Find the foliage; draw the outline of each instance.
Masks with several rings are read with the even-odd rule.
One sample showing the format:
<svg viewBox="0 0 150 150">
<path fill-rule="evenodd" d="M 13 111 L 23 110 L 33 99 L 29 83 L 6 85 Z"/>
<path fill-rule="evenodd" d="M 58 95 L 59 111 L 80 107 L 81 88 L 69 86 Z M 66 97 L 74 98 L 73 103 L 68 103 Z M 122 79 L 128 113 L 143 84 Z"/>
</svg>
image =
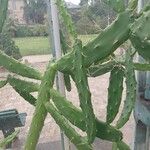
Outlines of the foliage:
<svg viewBox="0 0 150 150">
<path fill-rule="evenodd" d="M 14 19 L 8 17 L 5 22 L 3 29 L 3 31 L 1 32 L 6 33 L 12 37 L 15 37 L 16 33 L 17 26 L 18 22 Z"/>
<path fill-rule="evenodd" d="M 16 59 L 20 59 L 21 57 L 21 55 L 19 49 L 15 44 L 15 43 L 8 34 L 2 33 L 0 33 L 0 49 L 5 52 L 8 56 L 11 56 Z"/>
<path fill-rule="evenodd" d="M 41 36 L 48 36 L 48 30 L 46 25 L 43 25 L 38 24 L 30 26 L 28 25 L 18 25 L 16 26 L 15 37 L 26 37 Z"/>
<path fill-rule="evenodd" d="M 96 34 L 100 32 L 101 31 L 100 27 L 93 22 L 87 17 L 86 16 L 81 18 L 77 21 L 76 25 L 77 31 L 79 34 L 87 35 L 88 34 Z"/>
<path fill-rule="evenodd" d="M 6 20 L 7 12 L 8 0 L 0 0 L 0 50 L 4 51 L 7 55 L 11 56 L 16 59 L 17 59 L 21 58 L 20 51 L 19 53 L 19 48 L 16 46 L 14 42 L 8 34 L 8 32 L 4 30 L 3 31 L 5 20 Z"/>
<path fill-rule="evenodd" d="M 69 13 L 70 13 L 77 30 L 77 33 L 82 34 L 93 34 L 98 33 L 101 29 L 105 29 L 109 23 L 110 24 L 116 17 L 116 13 L 106 4 L 104 0 L 98 1 L 100 0 L 95 0 L 93 4 L 92 2 L 91 4 L 86 0 L 82 0 L 80 4 L 80 8 L 78 9 L 69 9 Z"/>
<path fill-rule="evenodd" d="M 74 27 L 72 23 L 68 24 L 71 20 L 63 17 L 65 17 L 67 12 L 64 8 L 61 13 L 63 21 L 67 24 L 66 26 L 70 25 L 68 30 L 74 41 L 71 52 L 69 52 L 60 59 L 56 61 L 50 61 L 43 76 L 42 74 L 36 70 L 17 61 L 1 52 L 0 53 L 0 64 L 10 71 L 24 77 L 41 80 L 41 84 L 39 85 L 21 80 L 8 76 L 7 82 L 26 100 L 31 104 L 35 106 L 35 110 L 27 139 L 25 145 L 25 150 L 33 150 L 35 149 L 44 124 L 45 118 L 49 112 L 61 129 L 73 144 L 80 150 L 92 150 L 92 143 L 96 137 L 113 142 L 114 149 L 127 150 L 131 149 L 121 140 L 123 139 L 121 131 L 119 129 L 125 125 L 129 118 L 133 109 L 136 96 L 136 91 L 135 70 L 143 70 L 145 67 L 147 71 L 150 71 L 150 64 L 140 64 L 134 63 L 133 58 L 135 54 L 131 46 L 126 50 L 125 61 L 124 58 L 119 58 L 113 54 L 118 48 L 128 40 L 131 40 L 135 48 L 138 47 L 139 42 L 143 43 L 142 55 L 146 58 L 150 59 L 149 55 L 147 55 L 147 51 L 150 47 L 149 43 L 150 35 L 149 30 L 145 31 L 148 26 L 150 18 L 150 10 L 148 5 L 139 16 L 135 15 L 133 8 L 119 11 L 116 9 L 118 13 L 118 16 L 112 24 L 100 33 L 95 39 L 83 46 L 81 41 L 77 38 L 76 33 L 69 31 L 74 31 Z M 96 77 L 106 73 L 111 71 L 110 80 L 110 84 L 108 90 L 108 96 L 107 117 L 106 122 L 99 121 L 94 113 L 91 99 L 91 95 L 88 80 L 89 75 Z M 54 90 L 54 81 L 58 70 L 59 71 L 72 77 L 77 89 L 80 102 L 80 109 L 76 107 L 61 95 L 60 91 Z M 124 78 L 126 81 L 126 97 L 123 109 L 115 127 L 111 125 L 115 118 L 119 110 L 122 93 L 123 83 Z M 75 128 L 76 127 L 85 132 L 84 137 L 79 134 Z M 38 95 L 37 99 L 30 94 L 30 91 L 37 91 Z M 112 8 L 118 8 L 118 3 L 115 1 Z M 138 20 L 142 28 L 134 28 L 137 24 Z M 23 84 L 25 88 L 20 89 L 20 84 Z M 141 49 L 136 49 L 140 55 L 141 53 Z M 65 4 L 61 0 L 60 5 Z M 3 87 L 5 84 L 1 83 Z M 118 78 L 114 75 L 117 74 Z M 135 40 L 138 39 L 138 42 Z M 115 99 L 115 101 L 111 100 Z"/>
<path fill-rule="evenodd" d="M 26 25 L 20 25 L 16 27 L 16 30 L 15 37 L 27 37 L 30 36 L 28 37 L 32 36 L 32 32 L 30 28 Z"/>
<path fill-rule="evenodd" d="M 46 9 L 46 4 L 44 0 L 25 0 L 25 6 L 24 10 L 25 14 L 24 15 L 27 23 L 36 24 L 43 24 L 45 18 L 43 17 L 45 17 Z"/>
</svg>

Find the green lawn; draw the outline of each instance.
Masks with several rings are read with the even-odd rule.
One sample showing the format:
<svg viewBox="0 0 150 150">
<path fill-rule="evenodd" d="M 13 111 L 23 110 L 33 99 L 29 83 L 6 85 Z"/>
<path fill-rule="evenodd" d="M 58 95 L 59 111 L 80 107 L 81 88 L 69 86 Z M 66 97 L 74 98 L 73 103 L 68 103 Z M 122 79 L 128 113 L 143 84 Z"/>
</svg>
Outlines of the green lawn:
<svg viewBox="0 0 150 150">
<path fill-rule="evenodd" d="M 50 49 L 49 40 L 47 37 L 27 37 L 25 38 L 15 38 L 14 40 L 16 44 L 19 48 L 22 55 L 22 56 L 33 55 L 48 54 L 50 53 Z M 83 42 L 83 44 L 85 44 L 89 41 L 95 37 L 97 36 L 95 35 L 80 35 L 79 37 Z"/>
<path fill-rule="evenodd" d="M 15 38 L 14 40 L 16 44 L 19 48 L 22 56 L 31 55 L 45 54 L 49 54 L 50 52 L 50 47 L 48 38 L 44 37 L 27 37 L 25 38 Z"/>
</svg>

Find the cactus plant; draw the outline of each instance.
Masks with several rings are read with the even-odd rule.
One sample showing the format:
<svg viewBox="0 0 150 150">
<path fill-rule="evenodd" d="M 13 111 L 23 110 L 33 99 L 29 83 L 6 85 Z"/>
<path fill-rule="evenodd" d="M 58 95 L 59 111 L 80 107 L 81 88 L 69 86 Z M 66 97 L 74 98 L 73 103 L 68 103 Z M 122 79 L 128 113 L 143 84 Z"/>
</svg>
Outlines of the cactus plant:
<svg viewBox="0 0 150 150">
<path fill-rule="evenodd" d="M 57 0 L 59 11 L 64 23 L 66 23 L 66 27 L 73 39 L 73 45 L 68 52 L 65 48 L 69 48 L 65 45 L 61 46 L 66 54 L 61 59 L 53 63 L 49 63 L 47 69 L 43 75 L 36 70 L 17 61 L 12 58 L 7 56 L 0 51 L 0 65 L 4 67 L 9 71 L 21 76 L 42 81 L 40 85 L 10 76 L 9 75 L 6 81 L 0 81 L 0 87 L 5 86 L 8 82 L 26 101 L 35 106 L 35 111 L 27 139 L 25 145 L 25 150 L 35 150 L 40 134 L 42 130 L 47 113 L 50 113 L 51 115 L 70 140 L 79 150 L 92 149 L 92 144 L 94 141 L 95 137 L 114 142 L 114 149 L 130 149 L 122 140 L 122 133 L 118 130 L 127 122 L 134 107 L 136 91 L 135 70 L 145 71 L 150 69 L 149 63 L 146 64 L 134 63 L 133 60 L 134 53 L 130 47 L 126 52 L 126 57 L 119 59 L 113 54 L 117 48 L 128 40 L 130 40 L 140 55 L 149 60 L 149 29 L 148 31 L 150 13 L 148 5 L 138 16 L 134 14 L 133 10 L 137 7 L 137 0 L 131 0 L 127 9 L 125 10 L 124 5 L 122 1 L 106 1 L 118 12 L 118 16 L 115 21 L 93 40 L 84 46 L 78 38 L 74 27 L 70 17 L 67 19 L 68 14 L 65 8 L 63 0 L 59 1 Z M 94 113 L 91 98 L 88 81 L 88 77 L 96 77 L 109 72 L 110 72 L 110 82 L 108 90 L 108 101 L 106 122 L 99 121 Z M 68 82 L 69 77 L 71 76 L 76 85 L 80 102 L 80 109 L 76 107 L 71 103 L 57 91 L 53 87 L 55 76 L 57 71 L 64 73 L 66 81 L 66 87 L 69 92 L 71 89 L 71 81 Z M 126 81 L 126 99 L 122 113 L 115 128 L 111 124 L 118 113 L 122 99 L 123 81 L 124 77 Z M 74 126 L 86 133 L 86 137 L 82 137 L 74 128 Z M 31 94 L 31 92 L 38 92 L 38 99 L 34 98 Z M 0 14 L 0 19 L 4 20 L 6 13 L 4 15 Z M 64 40 L 62 44 L 66 44 Z M 113 59 L 109 58 L 113 55 Z"/>
<path fill-rule="evenodd" d="M 0 141 L 0 149 L 3 148 L 4 149 L 6 145 L 12 142 L 18 135 L 20 131 L 18 130 L 16 130 L 16 131 L 12 133 L 12 134 L 5 138 L 1 140 Z"/>
<path fill-rule="evenodd" d="M 0 81 L 0 88 L 4 87 L 7 83 L 7 80 L 2 80 L 4 81 Z"/>
<path fill-rule="evenodd" d="M 119 111 L 119 108 L 121 103 L 123 88 L 124 71 L 125 70 L 121 67 L 123 66 L 115 66 L 111 72 L 109 85 L 108 92 L 108 97 L 107 114 L 106 121 L 110 124 L 115 118 Z"/>
<path fill-rule="evenodd" d="M 117 123 L 117 128 L 121 128 L 129 119 L 131 113 L 133 109 L 135 100 L 136 98 L 136 82 L 134 69 L 133 62 L 132 50 L 130 47 L 126 52 L 126 69 L 125 73 L 126 79 L 126 99 L 124 103 L 124 107 L 120 118 L 119 119 Z"/>
<path fill-rule="evenodd" d="M 75 81 L 78 92 L 79 97 L 80 101 L 80 106 L 82 110 L 85 117 L 86 127 L 86 131 L 88 138 L 88 139 L 90 143 L 94 141 L 95 138 L 96 130 L 95 116 L 94 114 L 92 105 L 91 100 L 91 94 L 88 86 L 88 82 L 87 78 L 86 71 L 84 64 L 84 56 L 82 54 L 82 44 L 80 40 L 77 40 L 74 47 L 74 70 L 73 68 L 75 75 L 74 73 L 75 79 Z"/>
</svg>

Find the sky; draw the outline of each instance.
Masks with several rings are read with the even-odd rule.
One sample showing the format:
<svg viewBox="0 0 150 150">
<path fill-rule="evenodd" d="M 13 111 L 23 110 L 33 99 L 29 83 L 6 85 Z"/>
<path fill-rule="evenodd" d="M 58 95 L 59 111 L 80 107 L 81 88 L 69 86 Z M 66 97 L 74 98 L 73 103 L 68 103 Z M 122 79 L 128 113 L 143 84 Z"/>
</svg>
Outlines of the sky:
<svg viewBox="0 0 150 150">
<path fill-rule="evenodd" d="M 75 4 L 79 4 L 80 0 L 64 0 L 67 2 L 71 2 Z"/>
</svg>

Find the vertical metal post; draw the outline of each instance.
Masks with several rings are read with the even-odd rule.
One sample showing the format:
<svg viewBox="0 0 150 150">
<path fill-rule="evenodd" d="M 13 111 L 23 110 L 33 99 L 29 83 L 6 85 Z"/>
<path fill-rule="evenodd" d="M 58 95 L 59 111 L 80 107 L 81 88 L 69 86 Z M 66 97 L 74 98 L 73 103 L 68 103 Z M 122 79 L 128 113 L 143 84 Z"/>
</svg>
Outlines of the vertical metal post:
<svg viewBox="0 0 150 150">
<path fill-rule="evenodd" d="M 45 0 L 45 1 L 47 5 L 47 13 L 48 19 L 47 17 L 48 22 L 48 26 L 49 36 L 49 42 L 51 47 L 51 51 L 54 59 L 55 57 L 56 59 L 55 49 L 54 44 L 53 31 L 52 18 L 51 11 L 50 0 Z"/>
<path fill-rule="evenodd" d="M 60 35 L 59 28 L 60 30 L 59 26 L 59 22 L 57 6 L 55 3 L 55 0 L 46 0 L 48 13 L 49 30 L 51 36 L 50 41 L 51 44 L 53 57 L 57 60 L 59 60 L 61 58 L 62 54 L 61 50 Z M 59 72 L 58 72 L 57 76 L 56 81 L 57 88 L 62 95 L 66 96 L 65 92 L 64 79 L 63 74 Z M 61 132 L 61 136 L 62 150 L 70 150 L 70 144 L 69 140 L 65 137 L 62 131 Z"/>
</svg>

